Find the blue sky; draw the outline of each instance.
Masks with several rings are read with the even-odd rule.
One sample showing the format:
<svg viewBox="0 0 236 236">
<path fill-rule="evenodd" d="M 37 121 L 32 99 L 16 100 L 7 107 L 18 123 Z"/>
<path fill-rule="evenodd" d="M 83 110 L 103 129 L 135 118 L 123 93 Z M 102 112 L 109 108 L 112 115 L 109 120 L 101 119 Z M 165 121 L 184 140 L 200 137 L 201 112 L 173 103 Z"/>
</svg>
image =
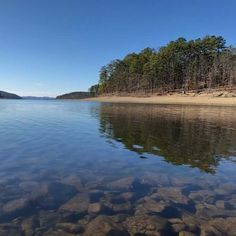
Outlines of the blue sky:
<svg viewBox="0 0 236 236">
<path fill-rule="evenodd" d="M 0 0 L 0 90 L 14 92 L 20 95 L 54 96 L 71 91 L 87 91 L 88 87 L 97 82 L 100 68 L 113 59 L 124 57 L 128 52 L 137 52 L 146 47 L 157 48 L 179 37 L 184 37 L 188 39 L 192 39 L 209 35 L 222 35 L 226 40 L 228 44 L 236 45 L 236 0 L 230 0 L 110 0 Z"/>
</svg>

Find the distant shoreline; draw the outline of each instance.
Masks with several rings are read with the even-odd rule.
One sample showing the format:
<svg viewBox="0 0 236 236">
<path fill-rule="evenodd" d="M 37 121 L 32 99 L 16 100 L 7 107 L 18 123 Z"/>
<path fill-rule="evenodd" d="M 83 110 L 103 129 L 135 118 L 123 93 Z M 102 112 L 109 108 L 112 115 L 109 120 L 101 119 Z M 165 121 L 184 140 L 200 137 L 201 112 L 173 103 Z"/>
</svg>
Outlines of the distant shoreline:
<svg viewBox="0 0 236 236">
<path fill-rule="evenodd" d="M 151 96 L 146 97 L 134 96 L 101 96 L 90 98 L 81 99 L 81 100 L 86 101 L 96 101 L 100 102 L 117 103 L 130 103 L 151 104 L 158 104 L 189 105 L 205 105 L 226 106 L 236 106 L 236 97 L 219 97 L 206 94 L 198 95 L 188 94 L 190 95 L 174 94 L 173 95 Z"/>
</svg>

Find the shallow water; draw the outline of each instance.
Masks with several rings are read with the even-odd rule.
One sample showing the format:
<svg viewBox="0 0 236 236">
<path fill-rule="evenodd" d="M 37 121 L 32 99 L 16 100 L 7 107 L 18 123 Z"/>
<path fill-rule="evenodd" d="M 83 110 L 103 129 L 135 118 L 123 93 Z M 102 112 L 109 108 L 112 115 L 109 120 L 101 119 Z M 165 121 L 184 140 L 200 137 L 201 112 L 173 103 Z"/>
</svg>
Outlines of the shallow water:
<svg viewBox="0 0 236 236">
<path fill-rule="evenodd" d="M 177 235 L 181 232 L 191 232 L 196 235 L 234 235 L 236 222 L 236 107 L 217 107 L 126 104 L 116 104 L 74 101 L 52 101 L 0 100 L 0 235 Z"/>
</svg>

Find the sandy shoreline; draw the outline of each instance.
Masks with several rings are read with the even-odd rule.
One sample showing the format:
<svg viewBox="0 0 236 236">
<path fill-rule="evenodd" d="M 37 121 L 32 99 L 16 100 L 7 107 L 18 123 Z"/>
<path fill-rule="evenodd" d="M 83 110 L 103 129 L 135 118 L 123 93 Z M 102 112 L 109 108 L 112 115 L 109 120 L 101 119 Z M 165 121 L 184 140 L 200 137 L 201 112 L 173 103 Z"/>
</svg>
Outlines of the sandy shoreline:
<svg viewBox="0 0 236 236">
<path fill-rule="evenodd" d="M 196 105 L 209 105 L 230 106 L 236 106 L 236 97 L 215 97 L 208 95 L 198 96 L 178 95 L 165 95 L 161 96 L 142 97 L 124 96 L 102 96 L 91 98 L 87 98 L 82 100 L 89 101 L 109 102 L 114 103 L 137 103 L 156 104 L 169 104 Z"/>
</svg>

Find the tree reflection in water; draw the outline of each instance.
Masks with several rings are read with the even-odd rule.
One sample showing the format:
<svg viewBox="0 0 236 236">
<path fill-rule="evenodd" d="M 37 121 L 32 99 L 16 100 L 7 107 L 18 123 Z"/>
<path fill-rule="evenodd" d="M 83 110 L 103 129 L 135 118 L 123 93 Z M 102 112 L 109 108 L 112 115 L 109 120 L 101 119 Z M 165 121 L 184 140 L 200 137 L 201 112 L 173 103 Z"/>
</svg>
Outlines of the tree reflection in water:
<svg viewBox="0 0 236 236">
<path fill-rule="evenodd" d="M 146 105 L 134 104 L 102 104 L 100 108 L 100 132 L 108 139 L 113 139 L 124 144 L 127 149 L 134 151 L 140 154 L 141 158 L 145 158 L 145 153 L 153 154 L 157 156 L 163 156 L 166 161 L 176 165 L 188 165 L 192 167 L 197 167 L 205 172 L 214 173 L 220 161 L 225 158 L 235 155 L 236 145 L 236 109 L 232 107 L 213 107 L 191 106 Z"/>
</svg>

